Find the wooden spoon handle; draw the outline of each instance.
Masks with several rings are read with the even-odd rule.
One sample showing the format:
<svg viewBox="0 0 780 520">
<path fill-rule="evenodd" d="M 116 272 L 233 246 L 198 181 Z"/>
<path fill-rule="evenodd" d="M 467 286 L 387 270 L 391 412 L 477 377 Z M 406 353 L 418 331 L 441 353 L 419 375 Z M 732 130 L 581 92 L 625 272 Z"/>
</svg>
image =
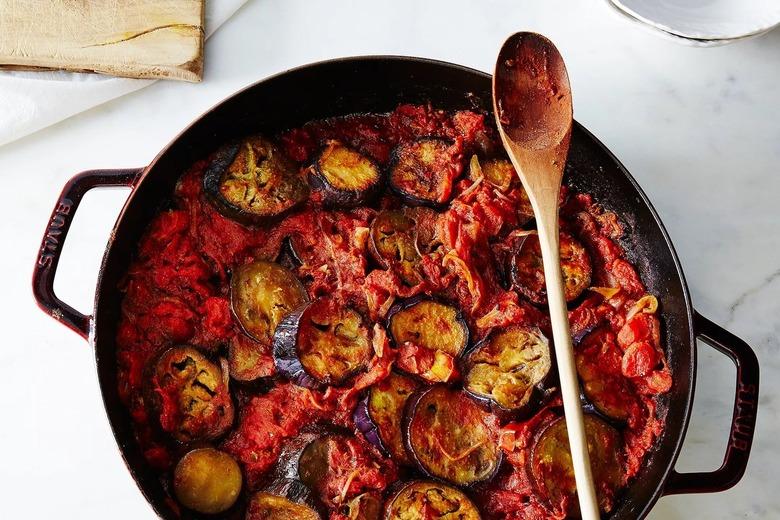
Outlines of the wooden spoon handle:
<svg viewBox="0 0 780 520">
<path fill-rule="evenodd" d="M 569 441 L 581 514 L 583 520 L 597 520 L 601 517 L 594 487 L 580 398 L 578 379 L 575 365 L 560 263 L 557 199 L 550 211 L 542 210 L 545 214 L 543 218 L 537 220 L 540 246 L 543 260 L 552 330 Z M 536 216 L 542 216 L 539 211 Z"/>
</svg>

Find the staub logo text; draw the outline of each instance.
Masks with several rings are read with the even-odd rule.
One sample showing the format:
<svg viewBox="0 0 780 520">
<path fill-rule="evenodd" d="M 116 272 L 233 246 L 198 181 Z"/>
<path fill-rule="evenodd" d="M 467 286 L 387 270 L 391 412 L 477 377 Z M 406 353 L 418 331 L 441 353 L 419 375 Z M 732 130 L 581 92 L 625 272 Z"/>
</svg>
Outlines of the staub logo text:
<svg viewBox="0 0 780 520">
<path fill-rule="evenodd" d="M 731 437 L 731 443 L 734 448 L 745 452 L 749 449 L 751 440 L 753 435 L 753 425 L 755 421 L 756 397 L 756 389 L 755 385 L 740 385 L 735 408 L 734 428 Z"/>
<path fill-rule="evenodd" d="M 62 198 L 56 207 L 49 224 L 42 244 L 38 263 L 39 267 L 45 269 L 51 267 L 57 251 L 61 244 L 60 238 L 67 221 L 66 217 L 70 214 L 73 204 L 70 199 Z"/>
</svg>

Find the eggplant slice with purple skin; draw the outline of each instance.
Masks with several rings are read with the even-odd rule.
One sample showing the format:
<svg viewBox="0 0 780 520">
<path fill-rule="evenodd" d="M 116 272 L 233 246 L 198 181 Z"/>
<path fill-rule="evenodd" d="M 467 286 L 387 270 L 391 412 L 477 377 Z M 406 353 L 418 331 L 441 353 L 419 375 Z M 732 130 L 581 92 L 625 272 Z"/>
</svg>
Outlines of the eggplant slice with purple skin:
<svg viewBox="0 0 780 520">
<path fill-rule="evenodd" d="M 469 353 L 464 362 L 464 390 L 476 400 L 501 417 L 527 412 L 541 401 L 544 392 L 543 385 L 551 374 L 552 366 L 552 357 L 549 342 L 538 328 L 531 328 L 514 325 L 507 328 L 495 330 Z"/>
<path fill-rule="evenodd" d="M 304 430 L 294 437 L 285 441 L 275 464 L 269 474 L 270 485 L 265 490 L 277 494 L 282 494 L 288 498 L 299 500 L 305 498 L 303 493 L 299 493 L 293 496 L 288 493 L 309 489 L 299 480 L 299 466 L 301 455 L 309 444 L 320 438 L 336 432 L 320 425 L 315 425 Z M 296 481 L 304 487 L 291 485 Z"/>
<path fill-rule="evenodd" d="M 470 164 L 470 178 L 476 180 L 481 176 L 488 183 L 502 193 L 507 193 L 513 188 L 517 189 L 516 212 L 518 219 L 518 224 L 522 226 L 534 218 L 534 212 L 526 191 L 520 182 L 519 177 L 514 167 L 510 161 L 503 158 L 493 158 L 480 161 L 476 156 L 472 156 Z"/>
<path fill-rule="evenodd" d="M 366 492 L 351 499 L 347 505 L 341 507 L 344 516 L 351 520 L 380 520 L 382 513 L 382 508 L 383 504 L 381 498 L 378 493 Z"/>
<path fill-rule="evenodd" d="M 422 472 L 430 477 L 441 479 L 463 487 L 490 480 L 498 473 L 502 458 L 502 453 L 494 433 L 488 423 L 492 417 L 463 392 L 451 389 L 444 385 L 435 385 L 420 390 L 408 400 L 405 411 L 404 440 L 408 453 Z"/>
<path fill-rule="evenodd" d="M 443 207 L 451 199 L 454 183 L 462 170 L 459 152 L 454 147 L 452 142 L 445 139 L 434 137 L 425 137 L 411 142 L 403 143 L 397 147 L 392 154 L 389 177 L 390 188 L 412 205 L 425 205 L 433 207 Z"/>
<path fill-rule="evenodd" d="M 334 491 L 333 485 L 334 479 L 342 478 L 341 471 L 353 471 L 355 476 L 371 464 L 371 470 L 391 467 L 379 459 L 380 455 L 352 434 L 334 433 L 319 437 L 308 444 L 302 452 L 298 460 L 298 471 L 299 479 L 314 492 L 321 502 L 331 509 L 347 505 L 341 501 L 345 498 L 346 488 L 339 486 L 342 496 L 330 494 Z M 356 507 L 357 512 L 361 507 L 360 503 L 349 504 Z M 369 504 L 363 504 L 367 508 L 363 511 L 368 514 Z M 352 466 L 346 469 L 342 464 Z M 353 477 L 348 477 L 350 482 Z"/>
<path fill-rule="evenodd" d="M 387 500 L 383 520 L 391 520 L 422 519 L 434 518 L 440 520 L 480 520 L 481 516 L 475 504 L 460 490 L 438 482 L 416 480 L 404 485 Z"/>
<path fill-rule="evenodd" d="M 382 176 L 380 168 L 374 161 L 355 150 L 337 141 L 329 141 L 317 157 L 310 169 L 309 180 L 313 193 L 317 195 L 324 206 L 345 208 L 358 206 L 372 199 L 378 192 L 382 183 Z"/>
<path fill-rule="evenodd" d="M 538 234 L 534 233 L 526 236 L 517 250 L 511 257 L 510 276 L 514 288 L 533 303 L 539 305 L 547 305 L 546 284 Z M 592 273 L 592 263 L 586 250 L 581 243 L 566 232 L 560 232 L 560 253 L 565 297 L 567 302 L 571 302 L 578 298 L 590 285 Z"/>
<path fill-rule="evenodd" d="M 388 313 L 388 329 L 397 347 L 406 342 L 410 342 L 433 351 L 441 351 L 455 358 L 461 355 L 466 349 L 469 339 L 469 329 L 460 311 L 454 306 L 424 297 L 417 297 L 395 304 Z"/>
<path fill-rule="evenodd" d="M 294 437 L 285 441 L 274 465 L 268 472 L 266 484 L 260 491 L 274 496 L 281 497 L 292 503 L 299 504 L 306 507 L 305 511 L 312 511 L 320 515 L 312 518 L 327 518 L 327 508 L 315 495 L 313 488 L 301 480 L 300 470 L 302 457 L 308 447 L 317 440 L 332 435 L 338 435 L 344 432 L 323 424 L 316 424 L 307 427 Z M 280 507 L 286 506 L 287 502 L 270 500 L 278 503 Z M 283 509 L 279 512 L 287 511 Z M 269 518 L 277 518 L 273 516 Z"/>
<path fill-rule="evenodd" d="M 616 335 L 608 327 L 604 326 L 594 330 L 585 336 L 575 349 L 575 362 L 583 396 L 592 405 L 595 412 L 605 417 L 615 424 L 624 425 L 634 412 L 643 408 L 631 386 L 633 384 L 622 374 L 621 365 L 623 351 L 617 343 Z"/>
<path fill-rule="evenodd" d="M 396 373 L 391 373 L 387 378 L 371 386 L 366 396 L 357 406 L 354 413 L 354 420 L 357 427 L 368 441 L 386 452 L 399 464 L 408 465 L 413 465 L 404 445 L 402 430 L 404 409 L 408 399 L 421 385 L 413 379 Z"/>
<path fill-rule="evenodd" d="M 229 380 L 227 363 L 223 358 L 216 364 L 194 347 L 186 345 L 172 347 L 161 354 L 149 369 L 144 394 L 151 411 L 157 418 L 161 429 L 180 442 L 206 441 L 218 438 L 232 426 L 234 415 L 234 407 L 228 386 Z"/>
<path fill-rule="evenodd" d="M 280 374 L 301 386 L 312 388 L 343 385 L 353 375 L 366 368 L 373 354 L 368 328 L 362 316 L 356 311 L 342 305 L 334 299 L 321 298 L 302 306 L 284 318 L 277 327 L 274 337 L 274 356 L 276 367 Z"/>
<path fill-rule="evenodd" d="M 246 382 L 256 381 L 261 378 L 273 376 L 274 372 L 274 365 L 270 345 L 265 345 L 243 334 L 237 334 L 228 342 L 228 362 L 230 375 L 235 381 Z"/>
<path fill-rule="evenodd" d="M 238 142 L 226 145 L 218 150 L 204 172 L 203 181 L 204 193 L 222 214 L 244 224 L 256 224 L 270 221 L 281 216 L 306 200 L 309 194 L 308 186 L 293 161 L 286 156 L 282 150 L 269 140 L 261 136 L 251 136 Z"/>
<path fill-rule="evenodd" d="M 554 509 L 563 505 L 570 516 L 578 516 L 579 511 L 576 496 L 576 486 L 569 448 L 567 429 L 564 417 L 560 417 L 540 428 L 528 458 L 529 472 L 540 494 Z M 615 492 L 621 485 L 624 472 L 620 458 L 622 450 L 622 439 L 620 434 L 614 427 L 592 414 L 584 414 L 585 430 L 594 482 L 600 507 L 603 512 L 609 512 L 612 506 Z"/>
<path fill-rule="evenodd" d="M 415 286 L 423 280 L 419 267 L 421 256 L 416 243 L 416 222 L 402 210 L 384 210 L 377 215 L 371 224 L 369 242 L 371 255 L 383 269 L 395 269 L 403 282 L 410 286 Z"/>
<path fill-rule="evenodd" d="M 275 263 L 261 260 L 238 267 L 233 273 L 230 288 L 230 301 L 233 314 L 247 335 L 264 344 L 271 344 L 276 327 L 283 318 L 309 299 L 305 288 L 290 270 Z"/>
</svg>

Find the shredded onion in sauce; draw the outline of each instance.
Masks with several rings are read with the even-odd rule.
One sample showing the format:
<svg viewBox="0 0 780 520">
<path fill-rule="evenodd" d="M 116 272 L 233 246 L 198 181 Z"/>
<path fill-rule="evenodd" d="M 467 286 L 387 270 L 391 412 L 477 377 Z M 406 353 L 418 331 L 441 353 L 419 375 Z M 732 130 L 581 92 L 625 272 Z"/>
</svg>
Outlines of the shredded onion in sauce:
<svg viewBox="0 0 780 520">
<path fill-rule="evenodd" d="M 641 312 L 651 314 L 656 313 L 658 306 L 658 302 L 656 297 L 652 295 L 646 295 L 641 298 L 631 307 L 626 315 L 626 322 L 630 321 L 637 313 Z"/>
<path fill-rule="evenodd" d="M 352 482 L 357 475 L 360 474 L 361 469 L 355 469 L 349 476 L 346 481 L 340 493 L 338 500 L 333 501 L 337 503 L 342 503 L 346 497 L 346 495 Z"/>
<path fill-rule="evenodd" d="M 601 295 L 606 299 L 610 299 L 620 292 L 621 288 L 619 287 L 589 287 L 588 289 L 593 292 L 597 293 Z"/>
<path fill-rule="evenodd" d="M 472 305 L 472 310 L 477 308 L 481 299 L 481 294 L 475 283 L 472 273 L 468 266 L 457 254 L 454 250 L 449 250 L 442 260 L 442 265 L 446 267 L 449 264 L 453 264 L 461 273 L 466 280 L 468 289 L 474 301 Z"/>
<path fill-rule="evenodd" d="M 463 459 L 469 455 L 484 444 L 486 441 L 482 441 L 466 449 L 459 454 L 455 455 L 450 454 L 441 444 L 438 438 L 434 436 L 434 438 L 438 447 L 441 451 L 449 460 L 454 461 L 458 461 Z"/>
</svg>

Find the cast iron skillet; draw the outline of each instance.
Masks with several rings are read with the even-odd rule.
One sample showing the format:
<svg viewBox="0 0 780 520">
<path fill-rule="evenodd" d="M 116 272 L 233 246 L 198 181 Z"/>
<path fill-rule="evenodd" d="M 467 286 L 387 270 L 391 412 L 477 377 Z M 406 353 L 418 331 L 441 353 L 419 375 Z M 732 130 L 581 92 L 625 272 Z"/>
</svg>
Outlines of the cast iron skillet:
<svg viewBox="0 0 780 520">
<path fill-rule="evenodd" d="M 94 344 L 99 379 L 105 408 L 122 456 L 143 494 L 160 517 L 171 519 L 183 516 L 165 491 L 157 475 L 145 461 L 133 437 L 129 414 L 118 398 L 115 347 L 116 328 L 120 320 L 121 295 L 117 287 L 151 218 L 169 201 L 179 175 L 196 160 L 202 158 L 232 138 L 259 131 L 270 134 L 320 118 L 359 112 L 383 112 L 392 110 L 399 102 L 426 103 L 445 109 L 473 108 L 491 110 L 491 76 L 481 72 L 447 63 L 408 57 L 361 57 L 322 62 L 288 71 L 251 85 L 209 111 L 178 136 L 146 168 L 115 170 L 94 170 L 81 173 L 67 183 L 55 207 L 45 233 L 33 277 L 33 291 L 40 308 Z M 745 470 L 754 433 L 758 395 L 759 368 L 756 356 L 746 343 L 694 311 L 677 256 L 659 218 L 639 186 L 616 158 L 587 129 L 575 123 L 565 181 L 579 191 L 590 193 L 608 209 L 616 212 L 626 226 L 625 250 L 648 287 L 661 303 L 663 337 L 674 379 L 673 388 L 660 405 L 668 410 L 666 428 L 639 474 L 609 518 L 632 519 L 644 517 L 661 495 L 722 491 L 738 483 Z M 132 191 L 116 223 L 107 246 L 99 276 L 93 316 L 85 316 L 59 299 L 53 291 L 53 282 L 64 241 L 81 198 L 89 189 L 108 186 L 130 187 Z M 695 383 L 697 338 L 731 358 L 737 368 L 737 389 L 728 445 L 722 466 L 713 472 L 678 473 L 674 469 L 690 417 Z"/>
</svg>

